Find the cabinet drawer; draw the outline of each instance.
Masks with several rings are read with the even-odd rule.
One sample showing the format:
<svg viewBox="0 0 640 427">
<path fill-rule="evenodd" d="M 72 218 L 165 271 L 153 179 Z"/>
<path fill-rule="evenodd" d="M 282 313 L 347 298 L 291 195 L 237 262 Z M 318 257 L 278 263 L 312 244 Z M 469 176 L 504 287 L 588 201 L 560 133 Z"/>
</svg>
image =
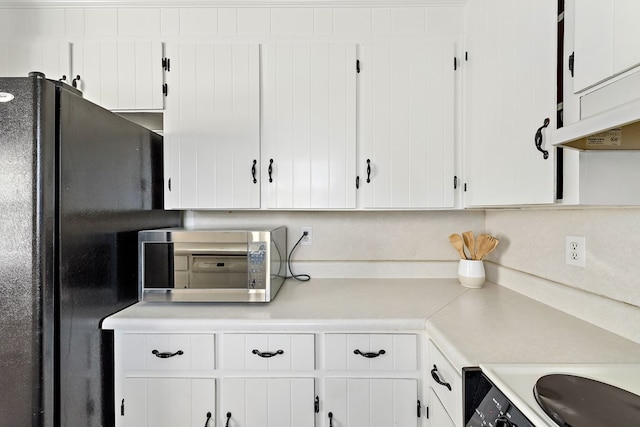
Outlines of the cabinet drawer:
<svg viewBox="0 0 640 427">
<path fill-rule="evenodd" d="M 123 335 L 122 342 L 123 369 L 128 370 L 209 370 L 215 368 L 215 334 L 148 334 L 128 333 Z"/>
<path fill-rule="evenodd" d="M 314 370 L 315 366 L 315 339 L 314 334 L 225 334 L 223 339 L 222 358 L 223 369 L 232 370 L 294 371 Z"/>
<path fill-rule="evenodd" d="M 462 407 L 461 403 L 462 399 L 462 377 L 450 363 L 443 354 L 432 341 L 429 341 L 428 348 L 430 364 L 426 367 L 430 372 L 428 379 L 428 383 L 435 393 L 451 418 L 458 425 L 461 419 L 461 415 Z"/>
<path fill-rule="evenodd" d="M 324 364 L 327 370 L 381 371 L 412 371 L 418 369 L 417 344 L 417 336 L 413 334 L 326 334 L 325 339 Z"/>
</svg>

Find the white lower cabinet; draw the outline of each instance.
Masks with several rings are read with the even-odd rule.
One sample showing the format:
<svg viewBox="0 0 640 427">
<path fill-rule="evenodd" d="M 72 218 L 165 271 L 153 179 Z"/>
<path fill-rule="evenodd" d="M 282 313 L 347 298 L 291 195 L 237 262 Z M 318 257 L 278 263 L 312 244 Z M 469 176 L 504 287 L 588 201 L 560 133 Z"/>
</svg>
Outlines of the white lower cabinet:
<svg viewBox="0 0 640 427">
<path fill-rule="evenodd" d="M 144 426 L 267 427 L 438 427 L 444 424 L 428 420 L 421 392 L 427 389 L 425 365 L 421 361 L 422 342 L 420 333 L 332 333 L 323 331 L 297 333 L 223 332 L 183 332 L 115 331 L 115 397 L 116 427 Z M 443 412 L 435 410 L 436 417 Z"/>
<path fill-rule="evenodd" d="M 455 423 L 452 420 L 443 404 L 438 397 L 434 390 L 429 386 L 429 413 L 430 425 L 434 427 L 456 427 Z"/>
<path fill-rule="evenodd" d="M 227 427 L 263 427 L 267 426 L 280 427 L 315 427 L 315 414 L 314 410 L 315 394 L 315 382 L 313 378 L 225 378 L 222 382 L 221 404 L 219 413 L 217 418 L 219 425 Z"/>
<path fill-rule="evenodd" d="M 322 426 L 329 427 L 360 427 L 417 426 L 419 421 L 417 414 L 418 398 L 418 381 L 414 379 L 368 378 L 330 378 L 325 381 L 325 396 Z"/>
<path fill-rule="evenodd" d="M 144 426 L 163 427 L 177 426 L 190 427 L 214 426 L 215 402 L 215 380 L 211 378 L 124 378 L 124 392 L 120 407 L 121 425 L 140 427 Z"/>
</svg>

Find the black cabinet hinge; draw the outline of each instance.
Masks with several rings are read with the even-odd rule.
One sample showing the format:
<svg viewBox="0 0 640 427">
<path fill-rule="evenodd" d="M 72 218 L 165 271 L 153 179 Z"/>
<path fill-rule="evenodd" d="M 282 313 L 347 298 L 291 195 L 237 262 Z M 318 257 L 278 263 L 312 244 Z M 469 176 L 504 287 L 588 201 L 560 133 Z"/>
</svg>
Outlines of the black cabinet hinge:
<svg viewBox="0 0 640 427">
<path fill-rule="evenodd" d="M 469 52 L 465 51 L 465 61 L 468 61 L 468 53 Z"/>
<path fill-rule="evenodd" d="M 319 402 L 319 398 L 317 395 L 314 400 L 314 411 L 315 413 L 319 413 L 320 407 Z"/>
<path fill-rule="evenodd" d="M 168 84 L 164 83 L 162 86 L 162 90 L 163 94 L 165 97 L 168 96 Z"/>
<path fill-rule="evenodd" d="M 360 60 L 356 60 L 356 72 L 359 73 L 360 73 Z"/>
<path fill-rule="evenodd" d="M 453 59 L 454 68 L 453 66 L 455 72 L 457 69 L 457 59 L 455 56 Z"/>
<path fill-rule="evenodd" d="M 124 405 L 125 400 L 123 398 L 122 400 L 120 410 L 120 415 L 123 416 L 125 415 L 125 403 Z"/>
<path fill-rule="evenodd" d="M 360 182 L 359 176 L 356 176 L 356 189 L 359 189 L 359 184 L 360 184 L 359 180 Z"/>
<path fill-rule="evenodd" d="M 420 418 L 421 416 L 421 401 L 419 400 L 417 400 L 417 417 Z"/>
<path fill-rule="evenodd" d="M 571 77 L 574 77 L 574 70 L 575 62 L 574 64 L 575 58 L 575 52 L 571 52 L 573 53 L 569 56 L 568 64 L 571 75 Z"/>
<path fill-rule="evenodd" d="M 465 193 L 467 190 L 467 183 L 464 183 L 463 190 Z"/>
<path fill-rule="evenodd" d="M 457 176 L 454 176 L 454 181 L 453 179 L 454 186 L 454 190 L 457 189 L 458 181 Z"/>
<path fill-rule="evenodd" d="M 170 59 L 165 57 L 166 58 L 162 58 L 162 66 L 164 70 L 169 72 L 170 70 Z"/>
</svg>

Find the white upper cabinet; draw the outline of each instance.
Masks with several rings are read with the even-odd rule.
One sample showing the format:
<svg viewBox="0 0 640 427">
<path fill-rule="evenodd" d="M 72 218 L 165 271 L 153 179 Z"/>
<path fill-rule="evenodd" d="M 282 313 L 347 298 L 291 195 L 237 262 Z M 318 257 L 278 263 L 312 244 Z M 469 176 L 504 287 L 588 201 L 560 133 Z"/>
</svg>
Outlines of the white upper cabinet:
<svg viewBox="0 0 640 427">
<path fill-rule="evenodd" d="M 265 202 L 262 207 L 281 209 L 333 209 L 356 208 L 356 44 L 328 43 L 278 43 L 263 45 L 262 138 L 262 172 Z"/>
<path fill-rule="evenodd" d="M 234 43 L 215 43 L 199 42 L 167 45 L 167 56 L 170 60 L 170 70 L 166 74 L 168 89 L 164 119 L 165 175 L 165 209 L 260 208 L 260 202 L 260 147 L 259 72 L 260 53 L 258 44 Z"/>
<path fill-rule="evenodd" d="M 149 41 L 134 41 L 130 42 L 118 41 L 86 41 L 74 44 L 73 55 L 73 72 L 72 79 L 76 79 L 77 86 L 83 93 L 85 98 L 108 109 L 115 110 L 149 110 L 160 109 L 164 108 L 162 53 L 163 46 L 161 42 Z"/>
<path fill-rule="evenodd" d="M 553 203 L 555 199 L 555 151 L 549 138 L 556 127 L 556 64 L 557 2 L 550 0 L 531 1 L 523 0 L 470 0 L 466 6 L 467 46 L 468 58 L 464 61 L 465 75 L 464 154 L 465 186 L 464 201 L 466 206 L 512 205 Z M 540 149 L 548 152 L 546 158 L 536 147 L 536 141 L 540 143 Z"/>
<path fill-rule="evenodd" d="M 63 80 L 70 83 L 71 61 L 71 44 L 67 42 L 35 41 L 30 42 L 22 41 L 2 41 L 0 44 L 0 75 L 7 77 L 27 77 L 29 72 L 36 71 L 44 73 L 47 78 L 55 80 Z"/>
<path fill-rule="evenodd" d="M 454 206 L 454 72 L 454 46 L 453 42 L 397 40 L 363 45 L 363 58 L 360 77 L 362 82 L 361 113 L 363 120 L 362 138 L 358 164 L 363 208 L 441 208 Z"/>
<path fill-rule="evenodd" d="M 575 23 L 574 92 L 578 93 L 640 64 L 640 7 L 640 3 L 636 0 L 613 0 L 583 1 L 577 0 L 575 4 Z"/>
</svg>

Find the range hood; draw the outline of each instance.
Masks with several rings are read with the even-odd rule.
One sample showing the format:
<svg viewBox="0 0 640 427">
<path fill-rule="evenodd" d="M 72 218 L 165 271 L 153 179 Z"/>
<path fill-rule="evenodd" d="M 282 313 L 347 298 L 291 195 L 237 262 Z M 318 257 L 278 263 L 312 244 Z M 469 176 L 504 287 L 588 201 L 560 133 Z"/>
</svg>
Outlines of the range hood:
<svg viewBox="0 0 640 427">
<path fill-rule="evenodd" d="M 551 138 L 553 145 L 581 150 L 640 150 L 640 71 L 636 71 L 630 74 L 597 89 L 585 94 L 580 97 L 580 120 L 570 124 L 553 132 Z"/>
<path fill-rule="evenodd" d="M 552 144 L 557 146 L 582 150 L 640 150 L 640 100 L 635 100 L 579 121 L 559 129 L 552 133 Z"/>
</svg>

